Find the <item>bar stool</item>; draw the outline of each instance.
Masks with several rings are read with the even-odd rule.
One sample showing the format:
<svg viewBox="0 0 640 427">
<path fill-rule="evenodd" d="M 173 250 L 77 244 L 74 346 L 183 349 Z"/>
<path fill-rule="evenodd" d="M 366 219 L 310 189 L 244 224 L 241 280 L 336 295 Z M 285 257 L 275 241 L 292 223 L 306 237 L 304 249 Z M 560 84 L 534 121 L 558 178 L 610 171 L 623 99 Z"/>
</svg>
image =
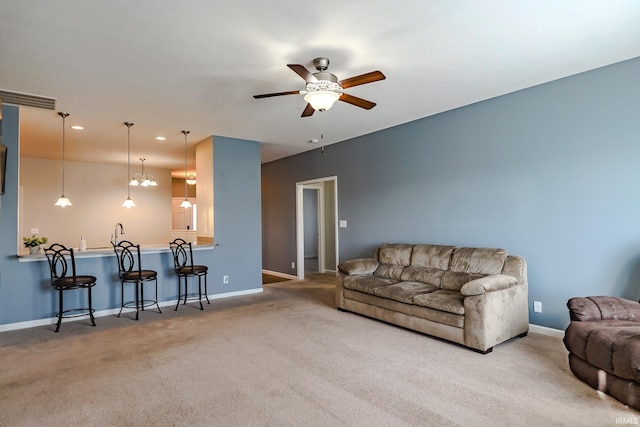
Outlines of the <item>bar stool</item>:
<svg viewBox="0 0 640 427">
<path fill-rule="evenodd" d="M 178 297 L 177 304 L 174 310 L 177 311 L 182 296 L 181 289 L 181 281 L 184 277 L 184 300 L 183 305 L 187 303 L 187 299 L 197 299 L 200 304 L 200 309 L 203 310 L 202 298 L 206 298 L 207 303 L 210 304 L 208 297 L 207 286 L 207 277 L 208 267 L 203 265 L 194 265 L 193 261 L 192 246 L 191 242 L 186 242 L 184 239 L 178 238 L 169 243 L 173 255 L 174 265 L 174 270 L 178 278 Z M 189 277 L 198 277 L 198 293 L 188 294 L 187 285 Z M 204 294 L 203 296 L 201 280 L 204 276 Z"/>
<path fill-rule="evenodd" d="M 49 247 L 44 249 L 49 265 L 52 286 L 59 292 L 59 311 L 57 315 L 58 319 L 55 332 L 58 332 L 63 318 L 69 318 L 89 315 L 93 327 L 96 325 L 93 313 L 95 312 L 92 306 L 92 288 L 96 283 L 96 277 L 87 275 L 77 275 L 73 248 L 67 248 L 60 244 L 55 243 Z M 88 308 L 64 309 L 63 293 L 74 289 L 86 289 L 88 292 Z M 69 270 L 69 261 L 72 267 Z"/>
<path fill-rule="evenodd" d="M 137 321 L 139 317 L 139 311 L 143 311 L 147 307 L 155 305 L 160 313 L 162 313 L 158 303 L 158 295 L 157 272 L 152 270 L 142 270 L 141 265 L 140 245 L 124 240 L 116 244 L 112 243 L 117 260 L 119 271 L 119 277 L 121 281 L 121 307 L 117 317 L 120 317 L 123 308 L 136 308 L 136 313 L 135 320 Z M 134 284 L 135 290 L 135 298 L 133 301 L 125 302 L 124 297 L 124 287 L 125 283 L 129 283 Z M 155 299 L 144 299 L 144 283 L 154 281 L 155 283 Z"/>
</svg>

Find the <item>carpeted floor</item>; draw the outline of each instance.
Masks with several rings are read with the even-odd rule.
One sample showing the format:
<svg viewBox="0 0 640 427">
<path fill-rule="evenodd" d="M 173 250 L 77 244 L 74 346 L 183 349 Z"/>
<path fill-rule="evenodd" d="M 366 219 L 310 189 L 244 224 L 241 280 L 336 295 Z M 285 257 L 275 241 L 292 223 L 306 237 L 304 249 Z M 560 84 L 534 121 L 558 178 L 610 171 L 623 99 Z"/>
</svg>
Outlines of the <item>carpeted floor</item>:
<svg viewBox="0 0 640 427">
<path fill-rule="evenodd" d="M 275 283 L 288 281 L 290 279 L 272 275 L 264 273 L 262 273 L 262 283 L 265 284 Z"/>
<path fill-rule="evenodd" d="M 607 396 L 601 395 L 575 378 L 568 369 L 566 352 L 560 339 L 534 333 L 498 346 L 486 356 L 462 347 L 350 313 L 336 311 L 333 301 L 333 275 L 316 275 L 302 282 L 295 280 L 265 285 L 263 293 L 211 301 L 202 312 L 193 304 L 181 307 L 176 313 L 167 306 L 162 314 L 147 310 L 136 323 L 131 314 L 98 318 L 95 329 L 85 320 L 64 323 L 57 335 L 50 326 L 0 333 L 0 426 L 104 426 L 155 425 L 186 426 L 515 426 L 584 426 L 617 425 L 620 419 L 639 420 L 640 414 Z"/>
</svg>

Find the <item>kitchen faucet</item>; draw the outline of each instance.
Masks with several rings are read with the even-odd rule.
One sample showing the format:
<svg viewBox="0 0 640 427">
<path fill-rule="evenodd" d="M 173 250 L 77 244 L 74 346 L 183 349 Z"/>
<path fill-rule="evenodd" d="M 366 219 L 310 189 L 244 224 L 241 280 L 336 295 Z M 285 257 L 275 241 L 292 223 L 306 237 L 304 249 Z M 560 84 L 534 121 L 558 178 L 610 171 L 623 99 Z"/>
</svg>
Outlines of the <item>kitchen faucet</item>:
<svg viewBox="0 0 640 427">
<path fill-rule="evenodd" d="M 118 244 L 118 229 L 120 229 L 120 233 L 121 235 L 125 234 L 125 232 L 122 223 L 118 223 L 120 222 L 116 223 L 115 228 L 113 240 L 113 244 L 116 245 Z"/>
</svg>

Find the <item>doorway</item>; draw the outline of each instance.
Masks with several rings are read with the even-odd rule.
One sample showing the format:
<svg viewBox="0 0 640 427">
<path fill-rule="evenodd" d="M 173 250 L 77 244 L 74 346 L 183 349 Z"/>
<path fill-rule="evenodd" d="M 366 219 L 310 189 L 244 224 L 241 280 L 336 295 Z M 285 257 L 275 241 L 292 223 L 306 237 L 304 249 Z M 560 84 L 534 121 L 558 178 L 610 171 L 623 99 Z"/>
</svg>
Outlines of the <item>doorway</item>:
<svg viewBox="0 0 640 427">
<path fill-rule="evenodd" d="M 297 241 L 297 276 L 301 281 L 305 276 L 305 270 L 316 273 L 335 272 L 338 261 L 337 192 L 337 176 L 296 183 L 296 219 Z"/>
</svg>

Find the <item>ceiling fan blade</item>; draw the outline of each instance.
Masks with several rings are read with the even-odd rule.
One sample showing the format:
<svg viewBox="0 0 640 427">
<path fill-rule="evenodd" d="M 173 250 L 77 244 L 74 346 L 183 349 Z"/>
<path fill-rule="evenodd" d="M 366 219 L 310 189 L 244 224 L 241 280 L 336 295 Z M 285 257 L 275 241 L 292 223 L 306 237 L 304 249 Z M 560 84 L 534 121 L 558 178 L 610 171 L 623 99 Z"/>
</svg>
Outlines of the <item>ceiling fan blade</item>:
<svg viewBox="0 0 640 427">
<path fill-rule="evenodd" d="M 347 88 L 377 81 L 382 80 L 386 78 L 382 72 L 378 71 L 374 71 L 372 72 L 353 77 L 342 80 L 339 83 L 342 88 Z"/>
<path fill-rule="evenodd" d="M 288 64 L 287 66 L 295 72 L 307 82 L 316 82 L 318 81 L 316 77 L 308 70 L 303 65 L 297 64 Z"/>
<path fill-rule="evenodd" d="M 348 103 L 368 110 L 376 106 L 376 103 L 344 93 L 340 96 L 339 100 Z"/>
<path fill-rule="evenodd" d="M 301 116 L 302 117 L 307 117 L 313 115 L 315 111 L 311 104 L 307 104 Z"/>
<path fill-rule="evenodd" d="M 256 95 L 252 96 L 256 99 L 259 99 L 264 98 L 277 96 L 288 95 L 296 94 L 300 94 L 300 91 L 287 91 L 289 92 L 284 92 L 272 93 L 266 94 Z"/>
</svg>

